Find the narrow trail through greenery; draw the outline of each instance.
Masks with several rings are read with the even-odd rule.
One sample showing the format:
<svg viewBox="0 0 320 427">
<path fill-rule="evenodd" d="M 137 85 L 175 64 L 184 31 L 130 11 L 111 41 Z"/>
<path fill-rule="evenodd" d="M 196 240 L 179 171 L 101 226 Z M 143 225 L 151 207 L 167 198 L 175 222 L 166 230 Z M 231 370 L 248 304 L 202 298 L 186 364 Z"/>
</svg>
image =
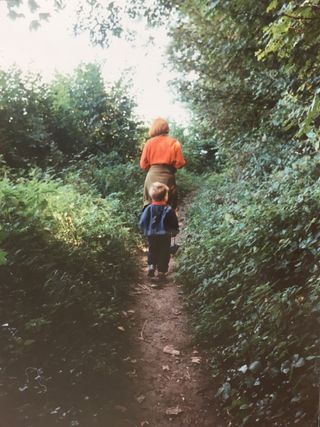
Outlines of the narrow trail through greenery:
<svg viewBox="0 0 320 427">
<path fill-rule="evenodd" d="M 190 328 L 190 319 L 186 309 L 185 302 L 181 286 L 177 286 L 174 281 L 174 260 L 172 260 L 168 277 L 168 282 L 160 287 L 154 287 L 146 276 L 145 259 L 144 255 L 140 258 L 141 266 L 141 272 L 139 280 L 130 291 L 130 304 L 124 313 L 124 332 L 128 337 L 128 345 L 123 360 L 132 396 L 117 402 L 114 407 L 119 414 L 118 426 L 150 426 L 157 427 L 180 426 L 223 427 L 227 424 L 216 414 L 215 393 L 215 388 L 206 366 L 208 362 L 205 357 L 193 342 L 193 334 Z"/>
<path fill-rule="evenodd" d="M 316 427 L 319 423 L 320 216 L 320 0 L 213 0 L 156 0 L 152 3 L 138 0 L 111 2 L 83 0 L 75 24 L 79 31 L 89 32 L 92 42 L 107 46 L 112 36 L 123 37 L 127 34 L 124 17 L 148 20 L 150 25 L 164 25 L 170 39 L 166 66 L 178 72 L 173 84 L 191 114 L 185 125 L 170 123 L 170 134 L 181 142 L 187 165 L 176 174 L 180 194 L 189 194 L 199 182 L 188 213 L 174 275 L 162 289 L 152 289 L 146 279 L 136 250 L 141 241 L 137 226 L 145 174 L 138 166 L 143 146 L 148 137 L 148 126 L 136 116 L 137 107 L 126 75 L 111 85 L 106 84 L 99 64 L 80 64 L 71 75 L 57 74 L 47 83 L 40 75 L 26 72 L 15 66 L 0 70 L 0 342 L 0 413 L 4 412 L 5 427 L 98 427 L 194 425 L 219 424 L 214 412 L 216 402 L 232 427 Z M 19 17 L 25 2 L 5 0 L 10 17 Z M 37 1 L 27 1 L 35 18 L 38 14 Z M 207 354 L 195 353 L 192 336 Z M 174 355 L 163 351 L 166 347 L 181 352 Z M 146 74 L 153 59 L 147 55 Z M 189 330 L 189 312 L 193 327 Z M 188 313 L 183 303 L 188 300 Z"/>
</svg>

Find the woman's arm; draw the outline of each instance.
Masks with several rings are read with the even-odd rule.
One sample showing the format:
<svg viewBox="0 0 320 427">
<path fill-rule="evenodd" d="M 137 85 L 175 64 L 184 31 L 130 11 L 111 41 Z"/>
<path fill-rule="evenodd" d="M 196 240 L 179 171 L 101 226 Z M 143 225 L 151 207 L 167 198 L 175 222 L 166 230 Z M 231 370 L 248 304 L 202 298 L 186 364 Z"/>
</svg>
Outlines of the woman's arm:
<svg viewBox="0 0 320 427">
<path fill-rule="evenodd" d="M 149 146 L 148 141 L 144 146 L 140 160 L 140 167 L 145 170 L 149 169 L 150 168 L 149 155 Z"/>
<path fill-rule="evenodd" d="M 186 162 L 183 156 L 181 145 L 179 142 L 180 141 L 176 141 L 174 148 L 175 156 L 175 162 L 174 166 L 178 169 L 183 167 L 184 165 L 185 167 Z"/>
</svg>

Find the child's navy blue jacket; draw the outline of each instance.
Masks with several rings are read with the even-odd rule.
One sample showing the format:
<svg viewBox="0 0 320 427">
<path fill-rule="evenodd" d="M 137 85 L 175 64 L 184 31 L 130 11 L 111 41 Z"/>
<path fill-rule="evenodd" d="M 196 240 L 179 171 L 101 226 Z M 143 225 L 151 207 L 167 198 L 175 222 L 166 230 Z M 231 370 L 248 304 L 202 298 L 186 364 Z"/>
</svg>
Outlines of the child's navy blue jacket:
<svg viewBox="0 0 320 427">
<path fill-rule="evenodd" d="M 141 230 L 145 236 L 170 235 L 174 236 L 179 233 L 179 229 L 178 220 L 175 212 L 170 205 L 148 204 L 143 210 L 139 222 L 139 226 Z"/>
</svg>

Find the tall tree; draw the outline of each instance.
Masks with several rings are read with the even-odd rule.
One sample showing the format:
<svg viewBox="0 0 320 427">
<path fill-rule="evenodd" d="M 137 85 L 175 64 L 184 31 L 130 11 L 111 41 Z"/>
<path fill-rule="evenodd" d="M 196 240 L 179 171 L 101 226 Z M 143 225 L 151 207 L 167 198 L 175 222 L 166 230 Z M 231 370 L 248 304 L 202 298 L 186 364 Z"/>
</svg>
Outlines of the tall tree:
<svg viewBox="0 0 320 427">
<path fill-rule="evenodd" d="M 0 70 L 0 151 L 4 156 L 5 160 L 12 166 L 25 166 L 31 163 L 35 163 L 42 164 L 50 149 L 50 135 L 46 125 L 46 119 L 48 107 L 47 100 L 47 87 L 41 80 L 40 76 L 31 74 L 23 75 L 22 71 L 14 67 L 7 72 Z"/>
</svg>

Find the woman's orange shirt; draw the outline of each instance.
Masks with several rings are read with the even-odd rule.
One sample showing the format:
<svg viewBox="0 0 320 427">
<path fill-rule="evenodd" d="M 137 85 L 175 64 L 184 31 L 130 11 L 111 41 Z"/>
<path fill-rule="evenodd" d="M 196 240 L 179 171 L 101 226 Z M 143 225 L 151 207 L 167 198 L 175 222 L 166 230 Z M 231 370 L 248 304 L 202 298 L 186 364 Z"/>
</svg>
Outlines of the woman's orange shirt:
<svg viewBox="0 0 320 427">
<path fill-rule="evenodd" d="M 145 170 L 151 168 L 149 167 L 155 164 L 165 164 L 173 167 L 177 169 L 182 168 L 186 163 L 182 153 L 181 145 L 177 140 L 169 136 L 165 135 L 161 135 L 152 138 L 147 141 L 143 149 L 140 161 L 140 167 Z"/>
</svg>

